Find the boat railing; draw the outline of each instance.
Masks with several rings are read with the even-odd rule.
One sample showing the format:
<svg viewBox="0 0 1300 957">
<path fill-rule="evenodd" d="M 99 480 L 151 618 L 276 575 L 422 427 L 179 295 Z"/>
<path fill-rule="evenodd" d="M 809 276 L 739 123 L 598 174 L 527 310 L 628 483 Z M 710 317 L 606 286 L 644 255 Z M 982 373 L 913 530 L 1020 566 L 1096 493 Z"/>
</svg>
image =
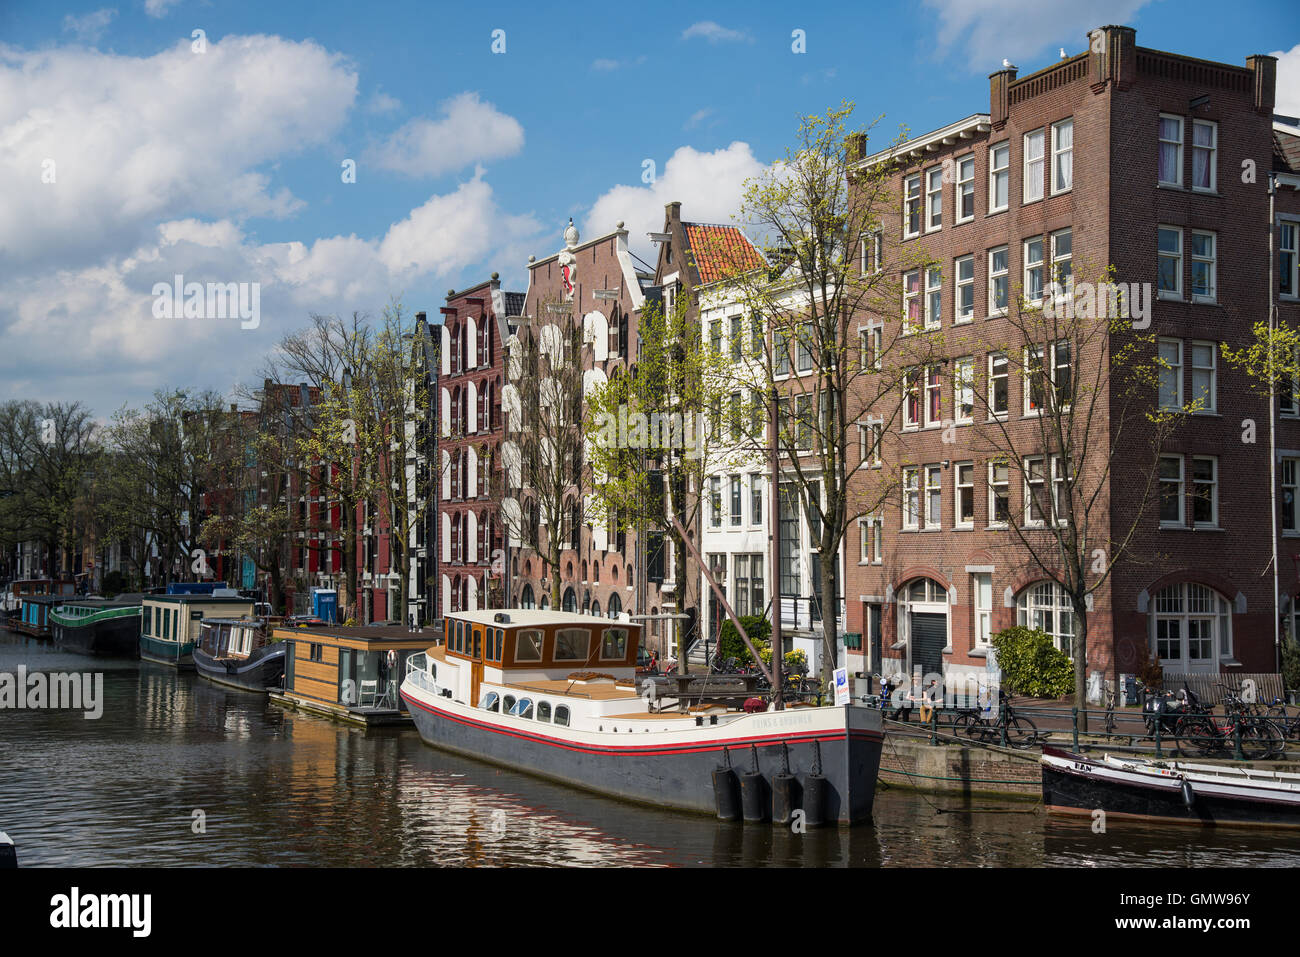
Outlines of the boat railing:
<svg viewBox="0 0 1300 957">
<path fill-rule="evenodd" d="M 406 663 L 406 678 L 423 690 L 435 694 L 439 693 L 436 684 L 427 671 L 427 655 L 423 651 L 409 656 Z"/>
</svg>

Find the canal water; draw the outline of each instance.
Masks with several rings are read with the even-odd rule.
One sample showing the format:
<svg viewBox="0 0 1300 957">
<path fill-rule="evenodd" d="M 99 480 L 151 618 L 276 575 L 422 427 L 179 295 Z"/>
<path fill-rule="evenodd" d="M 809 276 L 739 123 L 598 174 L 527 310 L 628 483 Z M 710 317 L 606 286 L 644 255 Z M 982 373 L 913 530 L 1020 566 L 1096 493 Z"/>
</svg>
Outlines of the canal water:
<svg viewBox="0 0 1300 957">
<path fill-rule="evenodd" d="M 1090 824 L 1049 821 L 1031 804 L 990 798 L 971 802 L 882 788 L 875 801 L 875 826 L 794 833 L 784 827 L 733 825 L 604 799 L 433 750 L 411 729 L 368 732 L 282 709 L 261 696 L 231 691 L 147 662 L 95 659 L 63 653 L 45 643 L 0 629 L 0 671 L 103 672 L 103 717 L 88 721 L 80 711 L 0 710 L 0 828 L 14 839 L 24 866 L 132 866 L 479 866 L 518 865 L 747 866 L 1292 866 L 1300 865 L 1300 840 L 1289 836 L 1110 823 L 1105 834 L 1093 834 Z"/>
</svg>

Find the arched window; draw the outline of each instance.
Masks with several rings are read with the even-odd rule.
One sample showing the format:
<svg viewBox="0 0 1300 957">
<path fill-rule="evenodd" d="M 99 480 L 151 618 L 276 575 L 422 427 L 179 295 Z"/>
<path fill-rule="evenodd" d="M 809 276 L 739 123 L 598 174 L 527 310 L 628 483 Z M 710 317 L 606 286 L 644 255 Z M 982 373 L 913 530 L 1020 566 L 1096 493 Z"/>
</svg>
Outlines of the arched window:
<svg viewBox="0 0 1300 957">
<path fill-rule="evenodd" d="M 1149 605 L 1151 647 L 1153 653 L 1168 672 L 1215 672 L 1219 670 L 1219 658 L 1232 655 L 1231 626 L 1232 608 L 1228 600 L 1209 587 L 1194 583 L 1181 583 L 1166 587 L 1155 594 Z"/>
<path fill-rule="evenodd" d="M 600 605 L 598 600 L 593 600 L 590 609 L 590 614 L 593 616 L 599 617 L 601 613 Z"/>
<path fill-rule="evenodd" d="M 536 609 L 536 604 L 533 589 L 531 584 L 525 584 L 522 590 L 520 600 L 520 607 L 524 609 Z"/>
<path fill-rule="evenodd" d="M 566 612 L 576 613 L 577 607 L 577 601 L 576 594 L 572 587 L 568 587 L 563 594 L 562 603 L 562 610 Z"/>
<path fill-rule="evenodd" d="M 621 600 L 617 594 L 611 594 L 608 603 L 608 617 L 616 619 L 622 610 Z"/>
<path fill-rule="evenodd" d="M 1017 623 L 1023 626 L 1040 630 L 1052 637 L 1056 647 L 1072 657 L 1072 645 L 1074 633 L 1074 615 L 1072 605 L 1066 590 L 1055 581 L 1040 581 L 1023 590 L 1017 599 Z"/>
</svg>

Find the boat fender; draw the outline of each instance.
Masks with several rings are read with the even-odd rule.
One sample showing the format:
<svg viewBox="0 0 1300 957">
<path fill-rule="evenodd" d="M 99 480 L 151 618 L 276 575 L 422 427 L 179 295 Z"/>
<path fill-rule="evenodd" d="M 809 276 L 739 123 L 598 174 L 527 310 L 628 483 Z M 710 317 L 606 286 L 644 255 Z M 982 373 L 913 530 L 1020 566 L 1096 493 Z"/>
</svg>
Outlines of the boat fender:
<svg viewBox="0 0 1300 957">
<path fill-rule="evenodd" d="M 751 745 L 751 770 L 744 772 L 740 775 L 740 785 L 743 817 L 746 822 L 761 822 L 767 819 L 770 806 L 766 792 L 766 782 L 758 768 L 758 763 L 756 746 Z"/>
<path fill-rule="evenodd" d="M 1191 783 L 1186 777 L 1182 777 L 1181 782 L 1182 797 L 1184 805 L 1189 809 L 1193 807 L 1195 802 L 1195 793 Z"/>
<path fill-rule="evenodd" d="M 737 821 L 741 819 L 741 801 L 737 776 L 731 765 L 729 751 L 724 747 L 723 752 L 724 764 L 714 769 L 712 773 L 716 809 L 718 819 L 726 821 Z"/>
<path fill-rule="evenodd" d="M 820 749 L 820 741 L 814 741 L 814 762 L 812 770 L 805 778 L 802 790 L 802 807 L 804 814 L 804 822 L 807 827 L 822 827 L 825 823 L 825 809 L 829 785 L 822 773 Z"/>
<path fill-rule="evenodd" d="M 772 778 L 772 819 L 775 824 L 788 825 L 793 819 L 797 804 L 798 780 L 789 770 L 788 749 L 787 743 L 782 741 L 782 769 Z"/>
</svg>

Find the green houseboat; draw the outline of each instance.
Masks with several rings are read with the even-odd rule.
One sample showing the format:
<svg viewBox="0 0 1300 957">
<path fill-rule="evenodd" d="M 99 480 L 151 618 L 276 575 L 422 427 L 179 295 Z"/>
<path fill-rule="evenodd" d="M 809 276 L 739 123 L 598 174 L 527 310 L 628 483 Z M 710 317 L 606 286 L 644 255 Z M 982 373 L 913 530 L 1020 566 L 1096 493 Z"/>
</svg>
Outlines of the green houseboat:
<svg viewBox="0 0 1300 957">
<path fill-rule="evenodd" d="M 145 595 L 142 605 L 140 641 L 140 658 L 187 670 L 194 669 L 193 654 L 194 647 L 200 636 L 201 621 L 205 618 L 253 617 L 254 603 L 251 599 L 203 594 Z"/>
<path fill-rule="evenodd" d="M 79 653 L 97 656 L 136 657 L 139 644 L 142 595 L 129 593 L 113 599 L 89 598 L 70 601 L 64 600 L 49 615 L 53 639 L 61 648 Z"/>
</svg>

